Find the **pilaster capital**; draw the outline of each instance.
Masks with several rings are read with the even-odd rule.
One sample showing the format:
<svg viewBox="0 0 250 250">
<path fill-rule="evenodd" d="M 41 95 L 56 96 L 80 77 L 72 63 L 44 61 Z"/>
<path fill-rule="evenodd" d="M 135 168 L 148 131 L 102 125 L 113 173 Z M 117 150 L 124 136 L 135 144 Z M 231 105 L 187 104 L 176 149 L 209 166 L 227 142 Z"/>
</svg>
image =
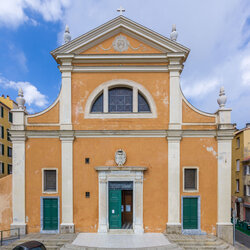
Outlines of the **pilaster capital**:
<svg viewBox="0 0 250 250">
<path fill-rule="evenodd" d="M 182 131 L 180 130 L 168 130 L 167 133 L 167 140 L 173 142 L 179 142 L 182 138 Z"/>
<path fill-rule="evenodd" d="M 11 130 L 9 131 L 11 135 L 11 140 L 13 143 L 16 142 L 25 142 L 27 138 L 26 133 L 25 131 L 17 130 Z"/>
<path fill-rule="evenodd" d="M 74 133 L 74 131 L 70 131 L 64 130 L 66 131 L 60 131 L 60 133 L 59 137 L 61 141 L 69 141 L 73 142 L 75 138 Z"/>
<path fill-rule="evenodd" d="M 68 77 L 66 76 L 70 77 L 71 75 L 72 70 L 73 72 L 73 66 L 69 65 L 60 65 L 62 66 L 58 66 L 58 67 L 62 74 L 62 77 Z"/>
<path fill-rule="evenodd" d="M 216 137 L 217 141 L 231 140 L 230 141 L 234 138 L 234 133 L 235 129 L 229 129 L 227 130 L 219 130 L 217 131 L 217 135 Z"/>
</svg>

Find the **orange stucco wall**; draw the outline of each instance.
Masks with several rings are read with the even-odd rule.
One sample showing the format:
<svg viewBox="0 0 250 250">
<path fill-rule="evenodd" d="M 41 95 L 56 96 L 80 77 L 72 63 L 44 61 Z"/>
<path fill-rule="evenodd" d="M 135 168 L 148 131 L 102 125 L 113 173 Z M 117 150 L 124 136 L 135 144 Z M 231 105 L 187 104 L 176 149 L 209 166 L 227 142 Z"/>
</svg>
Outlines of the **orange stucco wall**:
<svg viewBox="0 0 250 250">
<path fill-rule="evenodd" d="M 12 222 L 12 175 L 8 175 L 0 179 L 0 231 L 3 230 L 8 230 L 10 229 L 10 225 Z"/>
<path fill-rule="evenodd" d="M 33 124 L 41 123 L 42 124 L 55 123 L 59 123 L 59 100 L 56 105 L 52 108 L 43 114 L 40 115 L 35 117 L 30 117 L 26 120 L 28 120 L 28 123 Z"/>
<path fill-rule="evenodd" d="M 167 129 L 167 125 L 169 120 L 169 73 L 84 73 L 72 73 L 72 118 L 73 128 L 76 130 L 135 130 L 140 129 L 144 130 L 157 129 Z M 89 96 L 94 90 L 96 87 L 105 82 L 114 79 L 128 79 L 137 82 L 142 85 L 151 93 L 157 108 L 157 113 L 158 117 L 154 119 L 84 119 L 85 104 Z"/>
<path fill-rule="evenodd" d="M 61 197 L 61 143 L 59 139 L 38 139 L 28 139 L 26 142 L 26 169 L 25 173 L 26 185 L 25 193 L 27 229 L 28 233 L 36 232 L 40 232 L 40 196 L 50 196 Z M 42 168 L 58 168 L 58 193 L 54 194 L 42 193 Z"/>
<path fill-rule="evenodd" d="M 74 142 L 74 221 L 76 230 L 86 232 L 96 232 L 98 228 L 98 174 L 94 168 L 96 166 L 115 166 L 114 155 L 117 149 L 122 148 L 127 154 L 127 160 L 124 166 L 144 166 L 148 168 L 144 176 L 143 204 L 144 226 L 147 232 L 153 231 L 155 232 L 160 231 L 161 232 L 165 230 L 167 219 L 167 181 L 168 176 L 167 171 L 167 142 L 165 138 L 77 138 Z M 90 164 L 85 164 L 85 157 L 90 158 Z M 85 198 L 85 192 L 90 192 L 90 198 Z"/>
<path fill-rule="evenodd" d="M 82 54 L 119 54 L 123 53 L 127 54 L 136 53 L 162 53 L 162 52 L 144 43 L 125 34 L 121 33 L 119 34 L 114 36 L 108 39 L 107 39 L 101 43 L 86 50 L 81 53 Z M 130 45 L 126 51 L 122 52 L 117 51 L 113 48 L 112 44 L 115 38 L 120 35 L 125 36 L 129 42 Z"/>
<path fill-rule="evenodd" d="M 181 196 L 200 196 L 201 206 L 201 230 L 209 233 L 216 234 L 217 210 L 217 142 L 215 138 L 183 138 L 181 142 L 181 159 L 180 163 L 181 169 L 180 174 L 181 192 Z M 189 167 L 187 166 L 195 167 L 199 167 L 199 188 L 198 192 L 183 192 L 183 167 Z"/>
<path fill-rule="evenodd" d="M 215 117 L 208 116 L 200 114 L 194 110 L 189 107 L 183 99 L 182 104 L 182 121 L 185 123 L 215 123 L 216 121 Z"/>
</svg>

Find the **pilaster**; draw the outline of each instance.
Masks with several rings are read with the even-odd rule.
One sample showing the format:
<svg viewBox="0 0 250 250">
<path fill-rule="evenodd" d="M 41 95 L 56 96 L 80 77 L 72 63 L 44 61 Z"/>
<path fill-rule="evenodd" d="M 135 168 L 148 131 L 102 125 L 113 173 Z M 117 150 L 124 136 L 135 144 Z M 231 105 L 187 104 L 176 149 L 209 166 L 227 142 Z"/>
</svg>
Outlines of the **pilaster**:
<svg viewBox="0 0 250 250">
<path fill-rule="evenodd" d="M 26 137 L 24 131 L 11 131 L 12 149 L 13 147 L 12 165 L 13 169 L 12 170 L 12 205 L 13 221 L 11 225 L 11 229 L 20 228 L 20 234 L 22 235 L 26 234 L 25 210 L 25 143 Z"/>
<path fill-rule="evenodd" d="M 73 214 L 73 141 L 74 139 L 73 132 L 69 131 L 67 134 L 63 133 L 64 134 L 60 136 L 61 144 L 61 148 L 62 180 L 62 215 L 60 228 L 60 232 L 63 233 L 73 233 L 74 231 Z"/>
<path fill-rule="evenodd" d="M 169 109 L 169 129 L 181 129 L 182 117 L 182 99 L 180 87 L 180 74 L 182 67 L 182 66 L 179 61 L 181 59 L 177 58 L 173 59 L 170 59 L 169 64 L 169 74 L 170 78 L 169 87 L 169 96 L 170 100 Z"/>
<path fill-rule="evenodd" d="M 180 212 L 180 148 L 181 132 L 179 131 L 170 131 L 169 130 L 167 139 L 168 141 L 168 216 L 167 229 L 167 233 L 181 233 Z"/>
<path fill-rule="evenodd" d="M 73 68 L 71 63 L 72 59 L 70 58 L 63 61 L 61 66 L 59 68 L 62 74 L 62 83 L 60 101 L 60 129 L 63 130 L 72 130 L 71 110 L 71 73 Z"/>
</svg>

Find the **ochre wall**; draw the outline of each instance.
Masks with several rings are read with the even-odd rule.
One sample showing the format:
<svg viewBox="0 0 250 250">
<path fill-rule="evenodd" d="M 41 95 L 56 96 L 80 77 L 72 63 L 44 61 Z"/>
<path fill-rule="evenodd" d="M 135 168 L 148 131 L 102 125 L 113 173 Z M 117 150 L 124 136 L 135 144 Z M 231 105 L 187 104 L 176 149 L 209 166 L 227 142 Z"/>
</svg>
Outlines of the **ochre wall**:
<svg viewBox="0 0 250 250">
<path fill-rule="evenodd" d="M 8 230 L 10 229 L 10 225 L 12 222 L 12 175 L 8 175 L 0 179 L 0 231 L 3 230 Z"/>
<path fill-rule="evenodd" d="M 114 156 L 117 149 L 122 148 L 127 153 L 127 160 L 124 166 L 144 166 L 149 169 L 144 173 L 143 198 L 143 219 L 144 227 L 146 232 L 163 232 L 166 227 L 168 209 L 167 202 L 168 198 L 167 185 L 168 172 L 167 174 L 168 159 L 167 142 L 165 138 L 77 138 L 74 142 L 74 220 L 76 232 L 96 232 L 98 229 L 98 174 L 94 168 L 96 166 L 115 166 Z M 90 158 L 90 164 L 85 164 L 85 157 Z M 85 192 L 90 192 L 90 198 L 85 198 Z"/>
<path fill-rule="evenodd" d="M 50 138 L 46 138 L 42 139 L 33 138 L 26 141 L 26 169 L 25 173 L 26 185 L 25 191 L 26 213 L 26 217 L 27 229 L 28 233 L 36 232 L 40 232 L 40 196 L 50 196 L 61 197 L 61 143 L 59 139 Z M 58 168 L 58 193 L 54 194 L 42 193 L 42 168 Z"/>
<path fill-rule="evenodd" d="M 184 100 L 182 102 L 182 119 L 183 123 L 215 123 L 216 121 L 215 117 L 208 116 L 201 114 L 194 110 L 190 108 Z"/>
<path fill-rule="evenodd" d="M 169 73 L 72 73 L 72 117 L 73 129 L 78 130 L 139 130 L 162 129 L 167 129 L 169 118 Z M 86 102 L 90 94 L 101 84 L 114 79 L 125 79 L 137 82 L 145 87 L 149 91 L 153 98 L 156 105 L 158 118 L 153 119 L 88 119 L 84 119 L 84 114 Z"/>
<path fill-rule="evenodd" d="M 59 100 L 54 107 L 53 107 L 49 110 L 43 114 L 39 115 L 35 117 L 30 117 L 26 120 L 28 120 L 28 123 L 33 124 L 39 123 L 43 124 L 54 123 L 59 123 Z"/>
<path fill-rule="evenodd" d="M 181 168 L 180 177 L 180 191 L 181 196 L 200 196 L 201 208 L 201 230 L 209 233 L 216 234 L 217 210 L 217 142 L 215 138 L 183 138 L 181 141 L 181 157 L 180 164 Z M 183 192 L 183 167 L 199 167 L 199 188 L 198 192 Z"/>
</svg>

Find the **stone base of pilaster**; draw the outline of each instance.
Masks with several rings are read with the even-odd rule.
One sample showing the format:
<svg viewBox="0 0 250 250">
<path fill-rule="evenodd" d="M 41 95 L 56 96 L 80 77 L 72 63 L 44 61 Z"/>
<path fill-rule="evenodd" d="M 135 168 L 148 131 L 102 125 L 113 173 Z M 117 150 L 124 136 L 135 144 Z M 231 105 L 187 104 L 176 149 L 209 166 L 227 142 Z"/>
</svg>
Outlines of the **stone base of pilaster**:
<svg viewBox="0 0 250 250">
<path fill-rule="evenodd" d="M 167 223 L 166 228 L 166 233 L 169 234 L 181 234 L 182 232 L 182 228 L 180 223 L 175 223 L 177 224 L 171 223 Z"/>
<path fill-rule="evenodd" d="M 228 243 L 231 244 L 233 244 L 233 225 L 230 223 L 226 224 L 217 224 L 217 237 L 222 239 Z"/>
<path fill-rule="evenodd" d="M 139 224 L 135 224 L 134 227 L 134 233 L 137 234 L 143 234 L 144 232 L 144 230 L 143 225 Z"/>
<path fill-rule="evenodd" d="M 11 229 L 11 236 L 17 236 L 18 234 L 21 235 L 25 235 L 26 233 L 26 226 L 25 222 L 24 224 L 16 224 L 12 223 L 10 227 Z"/>
<path fill-rule="evenodd" d="M 99 224 L 98 231 L 98 233 L 107 233 L 108 231 L 107 224 Z"/>
<path fill-rule="evenodd" d="M 72 223 L 64 223 L 60 224 L 60 233 L 64 234 L 65 233 L 73 233 L 75 232 L 74 228 L 74 224 Z"/>
</svg>

